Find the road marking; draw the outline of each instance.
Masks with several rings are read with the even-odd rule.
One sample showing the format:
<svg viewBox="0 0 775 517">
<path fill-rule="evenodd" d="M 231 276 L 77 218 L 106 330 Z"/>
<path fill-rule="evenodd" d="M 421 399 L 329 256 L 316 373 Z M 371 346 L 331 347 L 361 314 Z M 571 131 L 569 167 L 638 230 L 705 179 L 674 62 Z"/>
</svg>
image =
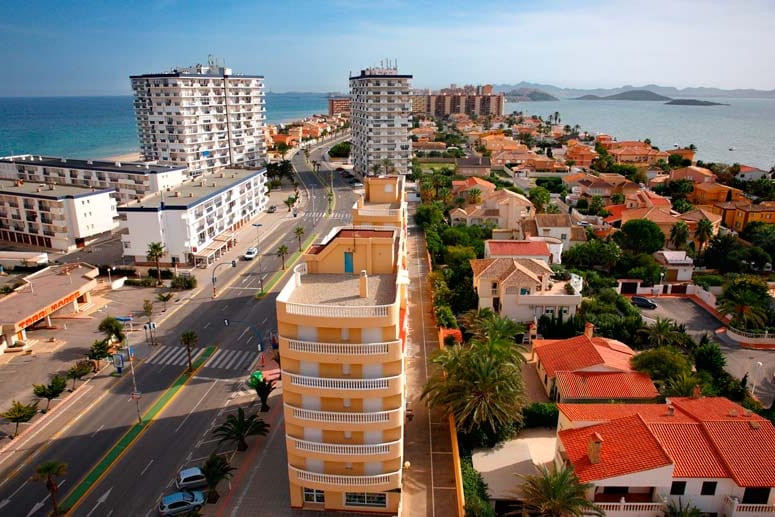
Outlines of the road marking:
<svg viewBox="0 0 775 517">
<path fill-rule="evenodd" d="M 248 332 L 249 328 L 245 328 L 242 332 L 238 337 L 238 341 L 239 340 Z"/>
<path fill-rule="evenodd" d="M 29 480 L 25 480 L 16 490 L 5 499 L 2 501 L 0 501 L 0 509 L 1 509 L 10 503 L 12 498 L 20 491 L 26 486 Z"/>
<path fill-rule="evenodd" d="M 90 517 L 96 510 L 98 507 L 106 502 L 111 492 L 113 487 L 110 487 L 103 495 L 99 497 L 95 505 L 92 510 L 88 513 L 86 517 Z"/>
<path fill-rule="evenodd" d="M 92 433 L 90 437 L 93 437 L 98 433 L 105 427 L 103 423 L 94 433 Z"/>
<path fill-rule="evenodd" d="M 268 321 L 268 317 L 265 317 L 263 321 L 262 320 L 262 324 L 264 324 Z"/>
<path fill-rule="evenodd" d="M 206 329 L 211 325 L 211 322 L 207 322 L 207 323 L 201 328 Z"/>
<path fill-rule="evenodd" d="M 150 466 L 154 461 L 155 460 L 151 459 L 144 469 L 141 471 L 140 476 L 144 475 L 144 474 Z"/>
<path fill-rule="evenodd" d="M 184 419 L 183 419 L 175 430 L 175 432 L 178 432 L 188 419 L 191 415 L 199 406 L 205 398 L 210 392 L 218 383 L 213 382 L 206 392 L 202 396 L 193 408 L 189 412 Z"/>
<path fill-rule="evenodd" d="M 224 305 L 221 309 L 221 311 L 225 311 L 228 307 L 228 304 Z"/>
</svg>

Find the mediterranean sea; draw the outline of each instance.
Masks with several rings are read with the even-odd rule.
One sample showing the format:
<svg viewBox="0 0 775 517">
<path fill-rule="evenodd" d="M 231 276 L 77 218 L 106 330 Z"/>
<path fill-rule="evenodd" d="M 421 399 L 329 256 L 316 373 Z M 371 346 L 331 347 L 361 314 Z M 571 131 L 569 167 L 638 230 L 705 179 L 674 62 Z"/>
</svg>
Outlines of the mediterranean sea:
<svg viewBox="0 0 775 517">
<path fill-rule="evenodd" d="M 506 113 L 518 111 L 547 118 L 549 114 L 560 113 L 561 124 L 573 126 L 577 124 L 585 131 L 610 134 L 620 140 L 641 140 L 649 138 L 654 145 L 667 152 L 677 144 L 681 146 L 695 145 L 698 150 L 695 158 L 707 162 L 738 163 L 754 166 L 768 170 L 775 165 L 775 99 L 702 99 L 730 104 L 726 106 L 694 106 L 666 105 L 662 102 L 636 101 L 594 101 L 566 100 L 539 102 L 506 103 Z"/>
<path fill-rule="evenodd" d="M 101 158 L 137 152 L 139 148 L 131 96 L 104 96 L 100 97 L 34 97 L 0 98 L 0 156 L 19 154 L 30 154 L 77 158 Z M 327 94 L 317 93 L 267 93 L 266 98 L 267 123 L 282 123 L 301 119 L 314 114 L 328 113 Z"/>
</svg>

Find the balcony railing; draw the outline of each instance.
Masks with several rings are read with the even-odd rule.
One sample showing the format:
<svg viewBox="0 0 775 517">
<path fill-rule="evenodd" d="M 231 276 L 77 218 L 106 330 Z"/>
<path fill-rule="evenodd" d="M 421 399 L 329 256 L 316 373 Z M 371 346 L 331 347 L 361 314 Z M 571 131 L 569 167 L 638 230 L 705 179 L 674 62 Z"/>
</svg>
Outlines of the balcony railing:
<svg viewBox="0 0 775 517">
<path fill-rule="evenodd" d="M 289 380 L 291 385 L 320 389 L 345 390 L 373 390 L 388 389 L 397 382 L 401 380 L 402 376 L 398 375 L 380 378 L 360 379 L 336 378 L 314 377 L 296 374 L 283 371 L 282 374 L 284 380 Z"/>
<path fill-rule="evenodd" d="M 741 504 L 737 498 L 728 495 L 724 497 L 724 507 L 726 515 L 733 517 L 744 515 L 750 515 L 750 516 L 768 513 L 775 513 L 775 505 L 767 504 Z"/>
<path fill-rule="evenodd" d="M 366 412 L 346 412 L 324 411 L 299 408 L 286 404 L 285 408 L 291 411 L 292 416 L 299 419 L 326 423 L 349 424 L 369 424 L 390 422 L 392 419 L 401 418 L 402 408 L 384 411 Z"/>
<path fill-rule="evenodd" d="M 297 450 L 301 451 L 342 456 L 355 456 L 384 455 L 390 453 L 392 448 L 400 453 L 401 440 L 377 444 L 360 444 L 356 445 L 346 444 L 336 444 L 313 442 L 294 438 L 289 436 L 288 439 Z"/>
<path fill-rule="evenodd" d="M 362 355 L 366 356 L 379 355 L 389 355 L 391 347 L 400 347 L 400 341 L 395 341 L 376 343 L 336 343 L 312 342 L 288 339 L 289 349 L 293 351 L 325 355 Z"/>
<path fill-rule="evenodd" d="M 400 487 L 401 479 L 401 471 L 375 475 L 348 475 L 328 474 L 305 471 L 292 466 L 288 466 L 291 471 L 299 481 L 304 481 L 324 485 L 333 485 L 343 487 L 367 487 L 390 486 L 397 488 Z"/>
<path fill-rule="evenodd" d="M 317 317 L 322 317 L 341 318 L 345 319 L 352 318 L 377 318 L 388 317 L 391 313 L 392 305 L 367 306 L 355 307 L 335 306 L 315 305 L 292 303 L 286 303 L 286 310 L 288 314 Z"/>
<path fill-rule="evenodd" d="M 635 503 L 637 502 L 630 503 L 624 502 L 626 503 L 596 503 L 599 508 L 608 514 L 609 513 L 622 512 L 653 512 L 653 516 L 661 515 L 663 514 L 665 507 L 664 503 Z"/>
</svg>

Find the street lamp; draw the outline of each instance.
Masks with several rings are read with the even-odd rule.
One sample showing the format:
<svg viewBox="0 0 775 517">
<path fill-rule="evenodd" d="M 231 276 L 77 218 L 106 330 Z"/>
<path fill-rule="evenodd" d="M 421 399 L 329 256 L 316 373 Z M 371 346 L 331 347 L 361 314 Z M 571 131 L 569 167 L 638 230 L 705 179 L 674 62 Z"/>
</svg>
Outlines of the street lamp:
<svg viewBox="0 0 775 517">
<path fill-rule="evenodd" d="M 754 363 L 752 370 L 752 375 L 753 379 L 752 384 L 751 395 L 755 398 L 756 385 L 758 381 L 759 373 L 764 365 L 760 360 Z"/>
<path fill-rule="evenodd" d="M 257 254 L 259 274 L 260 288 L 262 294 L 263 292 L 263 286 L 262 269 L 261 259 L 260 236 L 260 228 L 264 225 L 260 223 L 252 223 L 252 226 L 257 228 Z"/>
<path fill-rule="evenodd" d="M 107 268 L 107 271 L 109 279 L 109 284 L 112 285 L 112 279 L 111 272 L 117 268 L 115 266 L 111 266 Z"/>
<path fill-rule="evenodd" d="M 216 272 L 219 267 L 225 266 L 229 266 L 236 268 L 237 264 L 236 260 L 233 260 L 229 263 L 223 263 L 216 265 L 213 270 L 212 277 L 213 299 L 215 299 L 217 295 L 216 288 Z"/>
<path fill-rule="evenodd" d="M 258 352 L 264 352 L 263 341 L 260 332 L 256 326 L 248 321 L 242 320 L 228 319 L 224 319 L 224 326 L 227 327 L 232 324 L 237 323 L 248 327 L 253 333 L 256 337 L 258 341 Z"/>
</svg>

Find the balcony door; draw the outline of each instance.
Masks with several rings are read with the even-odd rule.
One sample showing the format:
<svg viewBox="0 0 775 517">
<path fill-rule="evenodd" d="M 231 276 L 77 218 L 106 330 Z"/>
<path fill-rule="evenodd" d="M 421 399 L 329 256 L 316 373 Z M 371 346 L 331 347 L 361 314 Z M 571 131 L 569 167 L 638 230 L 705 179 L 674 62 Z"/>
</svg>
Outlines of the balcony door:
<svg viewBox="0 0 775 517">
<path fill-rule="evenodd" d="M 344 252 L 344 272 L 347 273 L 354 273 L 353 253 L 351 252 Z"/>
<path fill-rule="evenodd" d="M 306 427 L 304 429 L 304 440 L 317 443 L 322 443 L 323 439 L 322 428 Z"/>
<path fill-rule="evenodd" d="M 750 487 L 745 489 L 742 504 L 754 504 L 761 505 L 768 504 L 769 497 L 771 488 L 767 487 L 760 488 L 758 487 Z"/>
</svg>

